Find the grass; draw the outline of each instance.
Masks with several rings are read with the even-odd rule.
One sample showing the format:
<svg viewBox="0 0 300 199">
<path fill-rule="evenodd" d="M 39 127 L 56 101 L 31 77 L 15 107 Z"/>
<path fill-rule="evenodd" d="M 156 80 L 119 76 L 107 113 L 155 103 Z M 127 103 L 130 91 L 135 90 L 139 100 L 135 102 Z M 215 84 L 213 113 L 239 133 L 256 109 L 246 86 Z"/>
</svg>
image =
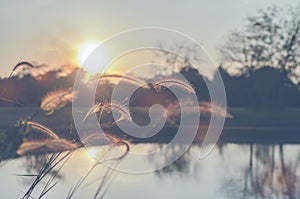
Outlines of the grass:
<svg viewBox="0 0 300 199">
<path fill-rule="evenodd" d="M 72 100 L 75 94 L 71 89 L 49 92 L 41 101 L 41 107 L 13 108 L 0 108 L 0 114 L 4 116 L 0 121 L 0 130 L 5 129 L 9 126 L 15 126 L 19 120 L 18 132 L 8 133 L 13 139 L 12 143 L 14 143 L 14 138 L 20 138 L 20 143 L 16 145 L 18 155 L 24 155 L 42 151 L 51 152 L 48 159 L 44 163 L 38 173 L 34 175 L 35 179 L 24 194 L 23 199 L 32 198 L 32 193 L 39 186 L 44 186 L 39 196 L 34 198 L 41 198 L 46 197 L 48 192 L 52 190 L 58 182 L 56 178 L 59 172 L 72 153 L 82 145 L 79 141 L 70 136 L 69 140 L 67 134 L 72 133 L 72 128 L 73 124 L 71 107 L 66 107 Z M 209 119 L 209 114 L 213 112 L 225 117 L 229 115 L 234 116 L 227 119 L 226 125 L 232 126 L 239 125 L 246 126 L 269 125 L 273 126 L 282 125 L 295 125 L 300 126 L 295 118 L 299 119 L 300 111 L 291 110 L 281 111 L 256 111 L 244 109 L 229 109 L 230 115 L 223 111 L 222 107 L 214 111 L 210 103 L 205 103 L 198 105 L 190 106 L 188 111 L 193 111 L 194 108 L 199 108 Z M 126 119 L 132 122 L 132 116 L 135 113 L 142 115 L 138 118 L 143 121 L 148 113 L 148 109 L 144 107 L 133 107 L 130 113 L 124 106 L 122 102 L 112 102 L 114 103 L 103 104 L 99 103 L 89 111 L 81 122 L 86 122 L 88 117 L 95 113 L 98 115 L 98 119 L 101 124 L 108 127 L 115 125 L 118 119 L 112 120 L 111 115 L 112 110 L 120 114 L 120 119 Z M 117 135 L 112 135 L 102 139 L 107 139 L 112 143 L 110 148 L 118 147 L 122 146 L 125 147 L 124 154 L 111 159 L 102 159 L 93 165 L 87 172 L 75 185 L 70 191 L 67 198 L 71 199 L 76 193 L 96 167 L 104 162 L 113 162 L 116 167 L 126 156 L 130 150 L 130 144 L 123 139 L 115 137 Z M 186 91 L 188 93 L 194 93 L 194 90 L 187 84 L 179 80 L 166 78 L 151 85 L 145 84 L 154 88 L 159 92 L 161 86 L 174 86 Z M 94 198 L 103 198 L 108 190 L 110 178 L 113 172 L 111 167 L 99 182 L 99 186 L 95 192 Z M 175 119 L 167 128 L 178 128 L 178 119 L 181 113 L 175 111 L 176 105 L 171 105 L 167 109 Z M 125 77 L 130 82 L 134 84 L 143 85 L 143 81 L 132 77 Z M 35 131 L 46 137 L 32 136 Z M 120 77 L 118 75 L 107 75 L 106 78 L 113 78 Z M 97 138 L 89 135 L 87 139 L 95 139 Z M 40 182 L 46 179 L 46 184 Z M 208 125 L 208 123 L 202 123 L 200 125 Z M 168 114 L 165 118 L 170 119 Z M 18 67 L 18 63 L 14 70 Z M 64 133 L 59 132 L 64 130 Z M 104 100 L 109 101 L 109 99 Z"/>
<path fill-rule="evenodd" d="M 70 125 L 70 132 L 72 132 L 72 117 L 70 109 L 63 109 L 67 104 L 71 102 L 74 96 L 74 92 L 70 89 L 66 90 L 62 90 L 49 92 L 41 101 L 41 105 L 39 108 L 19 109 L 12 109 L 8 108 L 0 110 L 0 114 L 5 115 L 5 119 L 0 125 L 0 129 L 4 128 L 5 129 L 9 126 L 17 126 L 16 131 L 9 135 L 11 139 L 6 139 L 2 141 L 0 147 L 6 151 L 9 147 L 10 148 L 20 155 L 25 155 L 43 152 L 49 152 L 53 154 L 43 163 L 42 167 L 36 175 L 34 180 L 22 197 L 23 199 L 34 198 L 41 198 L 46 197 L 47 193 L 55 187 L 58 182 L 59 181 L 53 182 L 61 169 L 74 150 L 78 149 L 82 144 L 77 140 L 73 138 L 69 140 L 62 138 L 60 134 L 49 128 L 44 124 L 41 123 L 41 117 L 46 121 L 50 121 L 57 127 L 56 123 L 60 120 L 62 124 Z M 130 149 L 129 144 L 123 140 L 111 136 L 109 139 L 112 143 L 112 148 L 121 145 L 125 145 L 126 147 L 125 153 L 119 157 L 105 161 L 114 161 L 117 163 L 123 159 L 126 156 Z M 95 193 L 94 198 L 103 198 L 109 187 L 103 188 L 106 182 L 112 174 L 112 168 L 105 175 Z M 42 180 L 51 174 L 55 168 L 57 171 L 52 177 L 50 176 L 44 187 L 38 197 L 33 197 L 32 194 L 36 187 L 41 185 Z M 97 162 L 88 172 L 83 178 L 70 192 L 67 198 L 72 198 L 75 193 L 82 184 L 87 176 L 91 173 L 94 168 L 104 162 Z M 34 136 L 35 131 L 47 137 L 48 138 L 43 138 Z M 105 109 L 104 107 L 104 112 L 111 112 L 113 108 Z M 101 111 L 99 117 L 99 121 L 101 121 L 103 111 Z M 63 120 L 61 121 L 61 118 L 68 118 L 70 121 Z M 20 176 L 32 176 L 31 174 L 25 175 L 18 175 Z M 13 148 L 9 146 L 11 144 L 15 145 Z M 68 117 L 63 117 L 64 112 Z M 18 65 L 12 70 L 14 71 Z"/>
</svg>

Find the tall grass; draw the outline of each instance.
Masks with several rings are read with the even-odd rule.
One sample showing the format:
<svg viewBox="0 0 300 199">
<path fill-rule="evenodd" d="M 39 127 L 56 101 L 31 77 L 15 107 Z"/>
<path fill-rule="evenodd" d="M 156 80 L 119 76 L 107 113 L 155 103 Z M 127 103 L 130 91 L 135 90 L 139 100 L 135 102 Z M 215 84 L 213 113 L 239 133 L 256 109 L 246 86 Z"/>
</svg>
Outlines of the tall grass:
<svg viewBox="0 0 300 199">
<path fill-rule="evenodd" d="M 49 138 L 36 140 L 29 139 L 25 137 L 22 144 L 21 144 L 16 152 L 20 155 L 28 155 L 41 152 L 49 152 L 53 153 L 49 159 L 44 165 L 27 191 L 22 198 L 31 198 L 33 192 L 43 179 L 52 172 L 62 161 L 66 161 L 72 152 L 80 147 L 82 143 L 78 143 L 62 138 L 56 133 L 46 126 L 32 120 L 38 115 L 44 112 L 46 115 L 50 115 L 55 111 L 64 108 L 67 103 L 71 102 L 75 94 L 71 89 L 67 90 L 63 90 L 53 91 L 46 94 L 41 101 L 41 105 L 39 110 L 20 123 L 20 127 L 24 127 L 25 130 L 29 128 L 29 132 L 23 133 L 26 135 L 34 130 L 39 132 L 42 134 L 47 136 Z M 91 115 L 94 113 L 99 113 L 99 122 L 101 119 L 104 112 L 108 114 L 115 111 L 124 117 L 130 120 L 131 119 L 130 114 L 121 103 L 115 102 L 111 103 L 96 103 L 84 117 L 83 122 Z M 112 144 L 111 148 L 122 145 L 126 146 L 125 153 L 121 156 L 109 159 L 104 161 L 113 161 L 118 162 L 126 156 L 130 149 L 129 144 L 123 140 L 110 136 L 105 136 Z M 108 190 L 108 185 L 106 184 L 109 180 L 113 172 L 110 168 L 100 182 L 99 186 L 95 192 L 94 198 L 98 197 L 102 198 Z M 53 183 L 55 177 L 62 168 L 63 163 L 55 175 L 49 179 L 38 197 L 39 198 L 45 197 L 56 185 L 58 181 Z M 66 197 L 71 199 L 84 182 L 87 176 L 99 165 L 103 163 L 102 161 L 95 164 L 81 180 L 74 187 Z M 99 134 L 98 136 L 93 135 L 86 138 L 86 141 L 91 142 L 99 138 Z M 65 156 L 63 153 L 64 151 L 69 151 Z"/>
<path fill-rule="evenodd" d="M 48 160 L 43 165 L 38 174 L 34 175 L 35 179 L 24 194 L 23 198 L 41 198 L 46 197 L 49 192 L 57 185 L 58 181 L 54 182 L 58 174 L 73 152 L 82 146 L 82 144 L 95 145 L 99 144 L 99 140 L 105 140 L 111 143 L 108 149 L 103 155 L 98 162 L 94 164 L 70 190 L 67 196 L 68 199 L 73 198 L 89 176 L 92 174 L 96 167 L 106 162 L 112 162 L 113 166 L 107 170 L 105 174 L 99 181 L 99 185 L 95 191 L 93 198 L 103 198 L 109 188 L 109 183 L 115 167 L 127 156 L 130 150 L 130 143 L 123 139 L 108 134 L 104 135 L 100 135 L 96 133 L 90 134 L 86 137 L 82 139 L 82 143 L 79 143 L 72 140 L 65 139 L 49 128 L 42 124 L 32 120 L 36 117 L 41 114 L 51 115 L 56 111 L 65 107 L 78 94 L 71 89 L 59 90 L 48 92 L 41 100 L 40 110 L 32 114 L 25 120 L 20 123 L 20 129 L 27 129 L 21 134 L 24 135 L 23 141 L 16 152 L 22 156 L 42 152 L 50 153 Z M 132 122 L 132 118 L 129 110 L 125 107 L 124 102 L 114 102 L 96 102 L 85 115 L 81 122 L 84 123 L 92 114 L 97 114 L 97 118 L 100 124 L 109 127 L 124 119 Z M 158 80 L 149 84 L 142 80 L 133 76 L 126 76 L 115 74 L 103 74 L 90 78 L 88 83 L 97 80 L 114 79 L 118 78 L 127 83 L 140 87 L 148 86 L 155 89 L 158 93 L 162 87 L 175 87 L 183 90 L 189 93 L 195 94 L 194 89 L 186 82 L 171 78 L 166 78 L 162 80 Z M 218 112 L 221 116 L 231 117 L 222 107 L 212 106 L 208 103 L 203 103 L 198 106 L 202 112 Z M 55 168 L 59 168 L 47 181 L 38 197 L 33 197 L 32 194 L 36 188 Z M 178 105 L 174 104 L 167 107 L 167 112 L 170 117 L 177 117 L 180 113 Z M 106 155 L 110 153 L 115 147 L 124 147 L 123 153 L 117 157 L 105 159 Z M 47 137 L 43 139 L 30 139 L 28 135 L 34 130 Z M 13 69 L 9 77 L 21 66 L 25 65 L 31 68 L 35 68 L 30 62 L 19 62 Z M 113 112 L 119 113 L 120 117 L 106 123 L 105 119 L 110 117 Z M 2 100 L 9 100 L 1 97 Z M 19 103 L 10 100 L 13 103 Z"/>
</svg>

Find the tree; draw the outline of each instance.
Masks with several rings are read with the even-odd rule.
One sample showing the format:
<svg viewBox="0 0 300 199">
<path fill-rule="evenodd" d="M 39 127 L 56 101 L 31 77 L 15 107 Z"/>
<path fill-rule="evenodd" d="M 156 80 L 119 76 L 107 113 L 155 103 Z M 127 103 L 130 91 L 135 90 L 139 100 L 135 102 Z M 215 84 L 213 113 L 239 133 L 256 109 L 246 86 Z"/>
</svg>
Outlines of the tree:
<svg viewBox="0 0 300 199">
<path fill-rule="evenodd" d="M 275 6 L 263 10 L 259 10 L 256 16 L 248 17 L 247 22 L 243 30 L 237 30 L 232 32 L 228 37 L 225 43 L 220 50 L 222 54 L 224 63 L 222 65 L 228 70 L 234 70 L 239 73 L 245 75 L 249 75 L 257 69 L 262 67 L 269 66 L 280 69 L 286 76 L 295 78 L 299 76 L 295 72 L 300 65 L 300 21 L 299 8 L 294 8 L 282 9 Z"/>
<path fill-rule="evenodd" d="M 248 17 L 244 29 L 235 31 L 230 34 L 229 35 L 225 43 L 220 50 L 222 54 L 224 63 L 221 63 L 227 71 L 238 73 L 243 76 L 248 78 L 249 82 L 248 88 L 251 104 L 253 107 L 257 107 L 255 96 L 255 90 L 257 87 L 258 82 L 254 77 L 255 72 L 266 67 L 273 67 L 280 73 L 282 78 L 277 79 L 276 85 L 281 85 L 274 89 L 276 89 L 277 94 L 273 96 L 277 101 L 276 103 L 278 108 L 284 108 L 284 93 L 287 88 L 294 85 L 289 79 L 300 80 L 300 76 L 296 72 L 300 65 L 300 16 L 298 15 L 300 7 L 284 9 L 275 6 L 265 9 L 259 10 L 256 16 Z M 261 81 L 259 86 L 263 86 Z"/>
</svg>

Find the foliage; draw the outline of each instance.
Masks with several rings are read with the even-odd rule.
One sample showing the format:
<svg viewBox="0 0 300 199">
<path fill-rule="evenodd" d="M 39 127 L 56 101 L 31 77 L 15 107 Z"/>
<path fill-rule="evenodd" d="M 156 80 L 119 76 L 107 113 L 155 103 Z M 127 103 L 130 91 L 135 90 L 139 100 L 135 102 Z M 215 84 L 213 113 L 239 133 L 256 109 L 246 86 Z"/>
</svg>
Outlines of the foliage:
<svg viewBox="0 0 300 199">
<path fill-rule="evenodd" d="M 262 67 L 270 66 L 278 69 L 290 77 L 297 77 L 295 72 L 300 64 L 300 25 L 299 8 L 294 8 L 284 9 L 274 6 L 266 9 L 262 9 L 258 11 L 256 16 L 252 16 L 247 18 L 246 24 L 242 30 L 235 30 L 229 35 L 226 42 L 220 49 L 224 61 L 223 66 L 229 70 L 237 72 L 240 74 L 248 74 Z"/>
</svg>

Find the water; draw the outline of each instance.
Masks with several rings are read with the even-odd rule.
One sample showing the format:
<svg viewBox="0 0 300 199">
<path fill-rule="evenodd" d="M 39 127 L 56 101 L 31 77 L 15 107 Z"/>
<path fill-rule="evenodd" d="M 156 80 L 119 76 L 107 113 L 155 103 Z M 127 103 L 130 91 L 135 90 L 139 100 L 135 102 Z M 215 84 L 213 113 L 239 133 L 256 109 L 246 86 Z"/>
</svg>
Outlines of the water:
<svg viewBox="0 0 300 199">
<path fill-rule="evenodd" d="M 215 148 L 205 159 L 201 160 L 198 158 L 200 149 L 198 145 L 194 145 L 178 160 L 170 166 L 160 170 L 143 174 L 133 174 L 116 171 L 106 180 L 107 184 L 101 189 L 101 195 L 104 191 L 106 199 L 115 199 L 120 198 L 124 199 L 141 198 L 145 199 L 164 198 L 183 199 L 181 198 L 197 199 L 201 198 L 210 199 L 273 198 L 280 198 L 295 199 L 300 198 L 300 172 L 299 168 L 300 158 L 300 145 L 275 145 L 225 144 Z M 33 181 L 33 177 L 29 176 L 19 176 L 15 174 L 35 174 L 43 161 L 44 156 L 39 156 L 35 157 L 24 157 L 8 161 L 0 169 L 0 176 L 1 198 L 20 198 L 28 188 Z M 90 167 L 97 162 L 91 155 L 104 152 L 105 147 L 96 147 L 98 148 L 82 149 L 75 151 L 63 167 L 58 178 L 54 179 L 59 182 L 48 194 L 48 198 L 65 198 L 72 187 L 86 174 Z M 83 185 L 78 189 L 73 198 L 92 198 L 94 195 L 100 183 L 108 169 L 108 167 L 102 164 L 97 166 L 85 181 Z M 126 164 L 143 165 L 150 168 L 155 168 L 159 161 L 169 157 L 157 158 L 150 157 L 140 162 L 123 160 L 120 164 Z M 154 150 L 164 145 L 161 144 L 138 144 L 130 147 L 145 150 Z M 33 196 L 38 196 L 45 184 L 44 180 L 33 193 Z"/>
</svg>

